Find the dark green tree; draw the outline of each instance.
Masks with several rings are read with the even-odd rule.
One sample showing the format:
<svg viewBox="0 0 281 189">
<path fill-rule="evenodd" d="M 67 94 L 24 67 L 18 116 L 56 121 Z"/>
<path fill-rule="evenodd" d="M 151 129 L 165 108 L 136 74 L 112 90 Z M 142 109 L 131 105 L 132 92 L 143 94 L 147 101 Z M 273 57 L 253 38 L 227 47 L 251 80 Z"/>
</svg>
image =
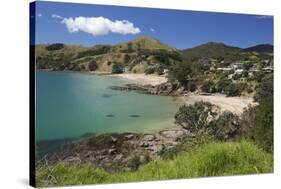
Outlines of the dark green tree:
<svg viewBox="0 0 281 189">
<path fill-rule="evenodd" d="M 210 104 L 212 103 L 206 102 L 201 101 L 199 102 L 195 102 L 194 104 L 181 106 L 175 116 L 175 123 L 190 131 L 191 132 L 196 133 L 200 130 L 202 129 L 206 129 L 211 121 L 214 119 L 217 114 L 214 110 L 214 105 Z"/>
<path fill-rule="evenodd" d="M 192 72 L 191 67 L 189 63 L 185 63 L 179 62 L 181 63 L 176 63 L 175 65 L 171 66 L 168 73 L 168 77 L 171 82 L 178 81 L 180 85 L 184 87 L 185 88 L 187 88 L 188 80 L 189 82 Z"/>
<path fill-rule="evenodd" d="M 88 68 L 90 71 L 94 71 L 97 70 L 98 66 L 97 62 L 93 60 L 94 61 L 89 62 L 88 67 Z"/>
</svg>

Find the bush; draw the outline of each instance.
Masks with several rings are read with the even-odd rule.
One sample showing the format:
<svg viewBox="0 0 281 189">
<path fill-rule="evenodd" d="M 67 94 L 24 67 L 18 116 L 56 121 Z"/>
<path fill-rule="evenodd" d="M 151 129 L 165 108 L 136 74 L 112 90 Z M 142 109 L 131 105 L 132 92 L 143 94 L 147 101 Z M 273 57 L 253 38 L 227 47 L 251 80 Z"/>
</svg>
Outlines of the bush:
<svg viewBox="0 0 281 189">
<path fill-rule="evenodd" d="M 215 92 L 213 88 L 214 84 L 212 81 L 208 80 L 209 81 L 204 81 L 204 82 L 201 87 L 201 89 L 203 92 L 210 93 Z"/>
<path fill-rule="evenodd" d="M 196 83 L 192 82 L 189 82 L 188 87 L 189 91 L 193 92 L 197 90 L 197 88 Z"/>
<path fill-rule="evenodd" d="M 119 64 L 113 64 L 112 69 L 112 74 L 116 74 L 123 73 L 123 66 Z"/>
<path fill-rule="evenodd" d="M 88 65 L 88 69 L 91 71 L 93 71 L 97 70 L 98 66 L 98 65 L 95 61 L 91 61 Z"/>
<path fill-rule="evenodd" d="M 175 116 L 175 123 L 190 131 L 191 132 L 197 133 L 199 130 L 207 128 L 210 122 L 214 119 L 217 114 L 213 109 L 214 107 L 215 106 L 208 102 L 199 101 L 201 102 L 195 102 L 194 104 L 181 106 Z"/>
<path fill-rule="evenodd" d="M 228 79 L 221 79 L 223 80 L 219 80 L 217 84 L 217 92 L 223 92 L 227 87 L 228 86 L 232 83 L 232 81 Z"/>
<path fill-rule="evenodd" d="M 236 137 L 239 133 L 240 128 L 239 121 L 239 117 L 236 115 L 230 112 L 223 112 L 223 114 L 219 116 L 219 118 L 213 122 L 211 128 L 212 126 L 211 132 L 214 137 L 220 140 L 224 140 L 223 141 Z"/>
<path fill-rule="evenodd" d="M 190 78 L 191 72 L 192 74 L 191 65 L 188 63 L 184 63 L 180 62 L 182 63 L 178 63 L 170 67 L 168 74 L 168 77 L 171 82 L 178 81 L 180 85 L 184 87 L 185 89 L 187 86 L 188 82 Z"/>
<path fill-rule="evenodd" d="M 273 143 L 273 121 L 274 117 L 273 110 L 273 97 L 270 97 L 265 100 L 261 102 L 258 106 L 251 107 L 245 110 L 242 115 L 241 122 L 241 136 L 242 136 L 251 140 L 252 140 L 260 147 L 269 152 L 273 152 L 274 148 Z"/>
<path fill-rule="evenodd" d="M 144 72 L 146 75 L 152 74 L 156 71 L 155 70 L 153 67 L 150 67 L 146 68 Z"/>
<path fill-rule="evenodd" d="M 164 70 L 162 66 L 158 66 L 156 69 L 157 74 L 159 75 L 163 75 L 164 74 Z"/>
<path fill-rule="evenodd" d="M 224 93 L 225 93 L 227 97 L 234 96 L 240 96 L 241 93 L 237 85 L 232 83 L 230 84 L 224 89 Z"/>
<path fill-rule="evenodd" d="M 130 159 L 128 163 L 128 167 L 133 171 L 136 171 L 139 167 L 141 165 L 141 161 L 139 156 L 134 156 L 134 157 Z"/>
<path fill-rule="evenodd" d="M 272 97 L 273 95 L 273 75 L 271 74 L 269 75 L 268 75 L 262 79 L 260 84 L 257 86 L 256 91 L 256 95 L 254 97 L 255 101 L 259 102 L 263 102 L 262 101 L 267 99 L 268 97 Z"/>
</svg>

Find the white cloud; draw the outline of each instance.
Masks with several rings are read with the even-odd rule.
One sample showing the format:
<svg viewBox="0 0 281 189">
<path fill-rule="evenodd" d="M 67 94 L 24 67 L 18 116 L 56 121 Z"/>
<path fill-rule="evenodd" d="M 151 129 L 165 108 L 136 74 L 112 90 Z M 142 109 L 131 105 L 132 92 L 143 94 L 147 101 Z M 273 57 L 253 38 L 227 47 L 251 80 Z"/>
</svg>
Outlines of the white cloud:
<svg viewBox="0 0 281 189">
<path fill-rule="evenodd" d="M 134 26 L 135 25 L 127 20 L 117 20 L 113 21 L 107 18 L 101 17 L 81 17 L 83 16 L 72 18 L 73 17 L 67 18 L 65 18 L 58 15 L 53 14 L 52 17 L 54 18 L 61 19 L 61 23 L 65 25 L 70 33 L 74 33 L 80 31 L 92 34 L 94 36 L 106 35 L 110 33 L 116 33 L 125 35 L 128 34 L 136 34 L 141 32 L 139 28 Z"/>
<path fill-rule="evenodd" d="M 155 32 L 155 29 L 151 28 L 150 29 L 151 32 Z"/>
</svg>

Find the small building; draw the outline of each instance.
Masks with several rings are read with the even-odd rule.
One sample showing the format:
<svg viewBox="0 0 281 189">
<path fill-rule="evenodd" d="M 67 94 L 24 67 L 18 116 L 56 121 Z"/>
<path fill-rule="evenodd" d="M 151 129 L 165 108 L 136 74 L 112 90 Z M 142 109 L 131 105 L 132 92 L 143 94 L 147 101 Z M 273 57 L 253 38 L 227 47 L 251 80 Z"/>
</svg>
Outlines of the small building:
<svg viewBox="0 0 281 189">
<path fill-rule="evenodd" d="M 219 67 L 221 68 L 217 68 L 217 70 L 220 70 L 224 72 L 228 72 L 234 69 L 230 68 L 231 67 Z"/>
<path fill-rule="evenodd" d="M 268 73 L 272 73 L 273 72 L 273 68 L 271 67 L 266 67 L 262 68 L 263 72 Z"/>
<path fill-rule="evenodd" d="M 230 66 L 235 70 L 240 69 L 242 69 L 243 65 L 242 63 L 234 63 Z"/>
<path fill-rule="evenodd" d="M 240 75 L 242 74 L 244 70 L 242 69 L 236 69 L 234 73 Z"/>
</svg>

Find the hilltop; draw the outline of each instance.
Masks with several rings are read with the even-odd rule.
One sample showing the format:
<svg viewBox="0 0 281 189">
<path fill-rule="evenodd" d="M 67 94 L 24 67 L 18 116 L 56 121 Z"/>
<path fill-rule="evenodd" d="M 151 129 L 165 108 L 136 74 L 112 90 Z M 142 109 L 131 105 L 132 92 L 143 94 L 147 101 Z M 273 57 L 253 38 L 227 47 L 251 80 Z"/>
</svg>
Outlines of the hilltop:
<svg viewBox="0 0 281 189">
<path fill-rule="evenodd" d="M 110 72 L 114 69 L 117 73 L 122 70 L 126 69 L 135 73 L 143 73 L 148 68 L 162 65 L 164 67 L 168 66 L 169 64 L 181 61 L 181 55 L 176 49 L 155 39 L 146 36 L 142 36 L 132 41 L 115 45 L 98 45 L 91 47 L 86 47 L 80 46 L 59 44 L 43 45 L 36 45 L 36 61 L 37 69 L 46 69 L 64 71 L 64 70 L 79 71 L 97 71 Z"/>
</svg>

